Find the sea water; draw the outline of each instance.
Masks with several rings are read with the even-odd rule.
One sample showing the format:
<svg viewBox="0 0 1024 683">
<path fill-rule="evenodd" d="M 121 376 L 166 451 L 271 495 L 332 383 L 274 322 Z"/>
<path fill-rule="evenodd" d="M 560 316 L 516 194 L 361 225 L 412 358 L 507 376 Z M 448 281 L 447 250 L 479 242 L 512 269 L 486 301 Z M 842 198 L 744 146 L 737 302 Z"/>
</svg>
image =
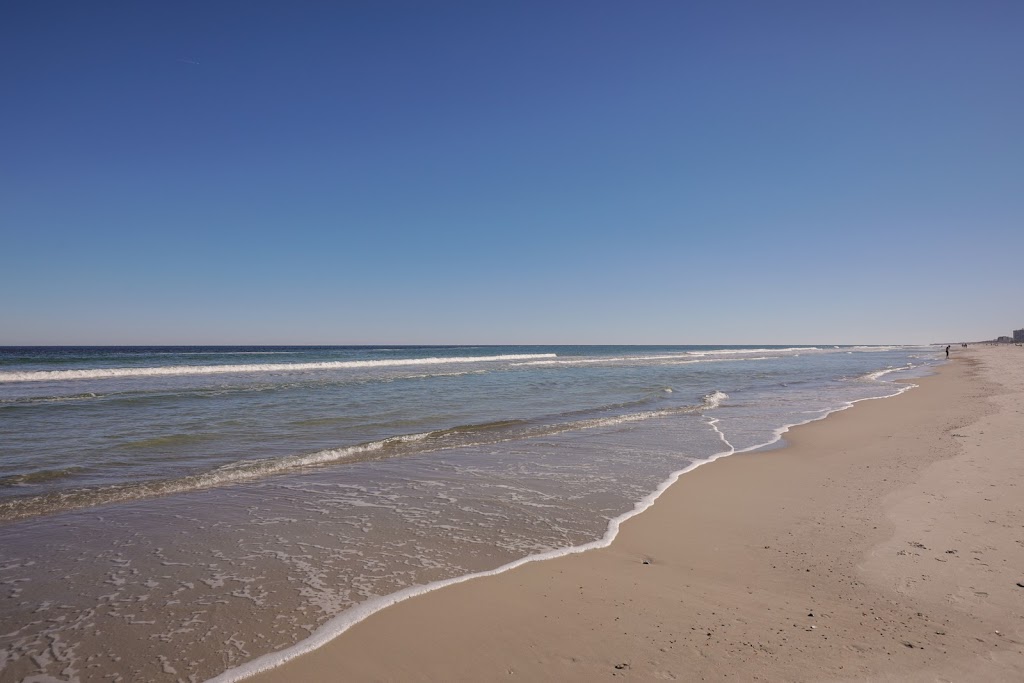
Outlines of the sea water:
<svg viewBox="0 0 1024 683">
<path fill-rule="evenodd" d="M 860 401 L 897 394 L 941 359 L 936 347 L 553 346 L 477 347 L 0 347 L 0 680 L 71 680 L 230 680 L 326 641 L 365 614 L 411 594 L 466 577 L 611 541 L 620 520 L 645 506 L 674 476 L 710 458 L 771 445 L 789 428 Z"/>
</svg>

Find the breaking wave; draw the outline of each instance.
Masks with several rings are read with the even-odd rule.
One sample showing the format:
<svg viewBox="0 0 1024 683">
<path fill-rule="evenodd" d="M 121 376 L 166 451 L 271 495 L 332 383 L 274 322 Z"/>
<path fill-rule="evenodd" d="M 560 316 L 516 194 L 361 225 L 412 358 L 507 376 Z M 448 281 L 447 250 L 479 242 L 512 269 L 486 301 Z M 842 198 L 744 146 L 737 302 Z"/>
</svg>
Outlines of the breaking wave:
<svg viewBox="0 0 1024 683">
<path fill-rule="evenodd" d="M 241 373 L 288 372 L 318 370 L 327 370 L 477 363 L 525 360 L 543 358 L 555 358 L 557 353 L 539 354 L 514 354 L 490 356 L 441 357 L 397 359 L 385 359 L 296 363 L 232 364 L 220 365 L 180 365 L 128 368 L 96 368 L 71 370 L 9 371 L 0 373 L 0 382 L 32 382 L 135 377 L 172 376 Z"/>
<path fill-rule="evenodd" d="M 816 347 L 790 347 L 786 348 L 765 348 L 743 349 L 719 349 L 703 351 L 692 351 L 687 353 L 693 356 L 722 355 L 737 355 L 753 353 L 788 353 L 802 351 L 819 351 L 823 349 Z"/>
<path fill-rule="evenodd" d="M 176 493 L 181 493 L 260 479 L 271 475 L 293 473 L 305 468 L 422 453 L 439 450 L 489 445 L 509 441 L 552 436 L 563 433 L 628 424 L 647 420 L 688 414 L 695 415 L 718 407 L 728 396 L 722 392 L 717 391 L 704 397 L 701 405 L 688 405 L 563 422 L 532 422 L 525 420 L 504 420 L 395 436 L 354 445 L 283 457 L 232 462 L 208 471 L 182 477 L 92 488 L 75 489 L 40 495 L 9 499 L 0 503 L 0 521 L 6 521 L 71 509 L 104 505 Z M 3 482 L 8 485 L 33 483 L 29 477 Z"/>
<path fill-rule="evenodd" d="M 872 380 L 877 380 L 886 375 L 897 372 L 911 369 L 915 367 L 913 364 L 909 364 L 901 366 L 888 368 L 865 374 L 857 379 Z"/>
<path fill-rule="evenodd" d="M 729 398 L 728 394 L 720 391 L 714 391 L 703 398 L 705 408 L 711 409 L 719 407 L 721 403 Z"/>
</svg>

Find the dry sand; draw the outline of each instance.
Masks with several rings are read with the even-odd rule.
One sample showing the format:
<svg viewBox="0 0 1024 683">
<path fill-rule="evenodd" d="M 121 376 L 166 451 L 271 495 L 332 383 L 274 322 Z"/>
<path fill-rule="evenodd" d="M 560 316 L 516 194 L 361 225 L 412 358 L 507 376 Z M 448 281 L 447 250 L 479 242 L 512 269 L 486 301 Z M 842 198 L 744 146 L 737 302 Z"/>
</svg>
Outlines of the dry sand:
<svg viewBox="0 0 1024 683">
<path fill-rule="evenodd" d="M 868 401 L 788 434 L 789 448 L 724 458 L 683 476 L 649 510 L 625 523 L 617 540 L 608 548 L 522 566 L 500 575 L 466 582 L 408 600 L 370 617 L 324 647 L 253 680 L 320 681 L 699 680 L 825 681 L 829 680 L 1024 681 L 1024 565 L 1024 349 L 1006 346 L 958 349 L 939 375 L 919 380 L 921 387 L 890 399 Z"/>
</svg>

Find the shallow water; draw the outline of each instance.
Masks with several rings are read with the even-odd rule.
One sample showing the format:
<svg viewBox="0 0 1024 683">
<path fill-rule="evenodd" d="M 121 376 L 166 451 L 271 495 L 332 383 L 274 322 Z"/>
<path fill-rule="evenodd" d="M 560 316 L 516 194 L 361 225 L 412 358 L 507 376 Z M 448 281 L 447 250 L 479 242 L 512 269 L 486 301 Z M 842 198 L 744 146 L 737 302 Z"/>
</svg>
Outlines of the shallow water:
<svg viewBox="0 0 1024 683">
<path fill-rule="evenodd" d="M 172 348 L 153 349 L 0 349 L 0 678 L 11 681 L 42 673 L 56 680 L 202 680 L 265 654 L 293 646 L 354 605 L 407 588 L 498 567 L 526 556 L 604 538 L 611 521 L 629 511 L 676 471 L 715 454 L 771 443 L 785 426 L 808 421 L 855 401 L 898 392 L 892 380 L 924 372 L 940 358 L 932 347 L 616 347 Z"/>
</svg>

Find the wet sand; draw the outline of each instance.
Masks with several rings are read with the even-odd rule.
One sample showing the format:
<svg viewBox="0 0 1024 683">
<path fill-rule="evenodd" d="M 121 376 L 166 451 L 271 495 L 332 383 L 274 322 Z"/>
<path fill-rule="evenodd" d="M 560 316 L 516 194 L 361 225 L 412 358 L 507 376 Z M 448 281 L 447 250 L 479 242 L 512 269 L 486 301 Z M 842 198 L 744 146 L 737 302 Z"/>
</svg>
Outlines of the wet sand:
<svg viewBox="0 0 1024 683">
<path fill-rule="evenodd" d="M 326 681 L 661 680 L 876 681 L 1024 681 L 1024 499 L 1024 349 L 1008 346 L 958 349 L 939 375 L 916 381 L 921 387 L 891 399 L 872 400 L 789 432 L 787 448 L 724 458 L 685 475 L 646 512 L 626 522 L 612 546 L 535 564 L 417 596 L 369 617 L 324 647 L 251 679 L 263 681 Z"/>
</svg>

